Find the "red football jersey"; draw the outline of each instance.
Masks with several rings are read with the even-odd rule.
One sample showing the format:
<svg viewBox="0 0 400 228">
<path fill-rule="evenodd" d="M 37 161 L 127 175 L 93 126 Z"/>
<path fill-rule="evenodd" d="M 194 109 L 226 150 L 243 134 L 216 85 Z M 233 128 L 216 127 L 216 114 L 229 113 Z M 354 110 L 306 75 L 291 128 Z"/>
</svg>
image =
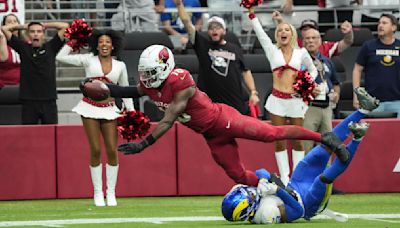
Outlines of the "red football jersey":
<svg viewBox="0 0 400 228">
<path fill-rule="evenodd" d="M 217 104 L 213 103 L 207 95 L 196 87 L 196 92 L 188 101 L 185 111 L 177 120 L 197 132 L 202 133 L 212 127 L 219 116 L 220 112 L 220 108 Z M 190 73 L 186 70 L 177 68 L 173 70 L 162 85 L 158 88 L 147 88 L 140 82 L 140 86 L 144 93 L 149 96 L 160 109 L 164 111 L 169 105 L 173 101 L 174 95 L 178 92 L 190 87 L 195 87 L 196 85 Z"/>
<path fill-rule="evenodd" d="M 7 46 L 8 52 L 8 60 L 4 62 L 0 62 L 0 84 L 9 85 L 15 85 L 19 84 L 20 80 L 20 57 L 18 53 L 14 50 Z"/>
</svg>

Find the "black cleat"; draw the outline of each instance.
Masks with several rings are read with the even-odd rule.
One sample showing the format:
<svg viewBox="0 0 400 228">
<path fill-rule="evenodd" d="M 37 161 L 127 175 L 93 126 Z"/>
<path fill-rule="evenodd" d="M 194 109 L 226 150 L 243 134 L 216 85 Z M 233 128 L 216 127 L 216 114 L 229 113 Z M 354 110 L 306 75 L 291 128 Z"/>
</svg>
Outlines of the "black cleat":
<svg viewBox="0 0 400 228">
<path fill-rule="evenodd" d="M 369 94 L 365 89 L 364 87 L 358 87 L 354 89 L 354 91 L 355 93 L 359 102 L 360 108 L 364 109 L 365 110 L 371 111 L 375 109 L 379 106 L 380 101 L 374 97 Z"/>
<path fill-rule="evenodd" d="M 326 132 L 328 133 L 323 133 L 321 136 L 321 143 L 331 149 L 335 153 L 337 157 L 342 163 L 346 163 L 348 162 L 350 158 L 350 154 L 346 147 L 340 139 L 335 136 L 332 132 Z"/>
<path fill-rule="evenodd" d="M 370 124 L 369 124 L 365 122 L 357 122 L 359 123 L 350 122 L 348 125 L 348 127 L 353 134 L 354 139 L 358 140 L 362 138 L 366 133 L 369 128 Z"/>
</svg>

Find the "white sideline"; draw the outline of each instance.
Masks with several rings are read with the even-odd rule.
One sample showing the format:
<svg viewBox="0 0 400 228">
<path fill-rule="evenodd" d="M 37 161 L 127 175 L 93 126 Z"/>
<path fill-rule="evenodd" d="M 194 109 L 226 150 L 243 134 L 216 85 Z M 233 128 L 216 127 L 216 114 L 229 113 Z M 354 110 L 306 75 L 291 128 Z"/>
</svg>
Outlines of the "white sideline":
<svg viewBox="0 0 400 228">
<path fill-rule="evenodd" d="M 64 225 L 89 224 L 96 224 L 119 223 L 146 223 L 161 224 L 165 222 L 193 221 L 223 221 L 224 219 L 219 216 L 197 216 L 195 217 L 165 217 L 143 218 L 114 218 L 92 219 L 77 219 L 55 220 L 48 220 L 26 221 L 6 221 L 0 222 L 0 227 L 19 226 L 38 226 L 57 227 L 61 227 Z M 394 220 L 381 220 L 384 219 L 400 219 L 400 214 L 348 214 L 350 219 L 357 219 L 376 220 L 384 222 L 395 223 L 400 223 L 400 221 Z M 331 219 L 328 217 L 323 215 L 318 215 L 312 219 Z"/>
</svg>

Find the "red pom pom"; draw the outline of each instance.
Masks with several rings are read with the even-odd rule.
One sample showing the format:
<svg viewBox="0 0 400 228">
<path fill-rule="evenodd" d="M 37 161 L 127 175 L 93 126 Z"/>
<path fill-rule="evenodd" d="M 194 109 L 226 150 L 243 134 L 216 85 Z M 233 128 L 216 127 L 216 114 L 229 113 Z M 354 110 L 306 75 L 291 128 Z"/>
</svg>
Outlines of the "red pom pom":
<svg viewBox="0 0 400 228">
<path fill-rule="evenodd" d="M 257 6 L 262 4 L 263 2 L 263 0 L 242 0 L 240 4 L 240 6 L 242 6 L 249 9 L 250 8 L 254 6 Z"/>
<path fill-rule="evenodd" d="M 85 20 L 81 19 L 76 19 L 71 23 L 70 27 L 66 29 L 64 36 L 70 40 L 67 44 L 68 45 L 72 47 L 73 51 L 79 50 L 81 48 L 85 46 L 88 42 L 88 40 L 92 34 L 93 30 Z"/>
<path fill-rule="evenodd" d="M 298 71 L 297 77 L 295 78 L 295 82 L 293 83 L 293 87 L 296 92 L 302 97 L 304 102 L 307 104 L 314 100 L 314 94 L 312 93 L 316 86 L 315 82 L 311 76 L 308 71 Z"/>
<path fill-rule="evenodd" d="M 150 128 L 150 121 L 149 117 L 144 114 L 143 112 L 137 111 L 123 111 L 123 116 L 118 118 L 117 120 L 117 124 L 118 124 L 117 128 L 122 137 L 128 141 L 134 140 L 142 137 L 147 134 Z"/>
</svg>

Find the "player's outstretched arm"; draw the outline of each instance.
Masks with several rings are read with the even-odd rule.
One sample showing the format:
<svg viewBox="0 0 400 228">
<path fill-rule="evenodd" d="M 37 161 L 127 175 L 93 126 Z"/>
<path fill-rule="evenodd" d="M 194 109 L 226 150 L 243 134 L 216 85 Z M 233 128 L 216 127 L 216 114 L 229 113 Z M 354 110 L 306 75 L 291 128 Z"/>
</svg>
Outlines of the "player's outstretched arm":
<svg viewBox="0 0 400 228">
<path fill-rule="evenodd" d="M 191 87 L 183 90 L 175 94 L 174 99 L 166 110 L 163 118 L 158 124 L 154 131 L 141 142 L 139 143 L 130 143 L 122 144 L 118 147 L 118 151 L 120 151 L 127 155 L 128 154 L 134 154 L 139 153 L 149 146 L 153 144 L 159 138 L 167 132 L 173 125 L 173 124 L 177 119 L 184 111 L 186 108 L 188 100 L 194 95 L 195 91 L 195 87 Z"/>
<path fill-rule="evenodd" d="M 106 84 L 98 80 L 94 80 L 90 78 L 87 78 L 81 81 L 79 88 L 84 96 L 96 101 L 97 100 L 103 100 L 109 97 L 124 98 L 138 98 L 144 95 L 142 91 L 139 86 L 122 86 L 111 84 Z"/>
</svg>

